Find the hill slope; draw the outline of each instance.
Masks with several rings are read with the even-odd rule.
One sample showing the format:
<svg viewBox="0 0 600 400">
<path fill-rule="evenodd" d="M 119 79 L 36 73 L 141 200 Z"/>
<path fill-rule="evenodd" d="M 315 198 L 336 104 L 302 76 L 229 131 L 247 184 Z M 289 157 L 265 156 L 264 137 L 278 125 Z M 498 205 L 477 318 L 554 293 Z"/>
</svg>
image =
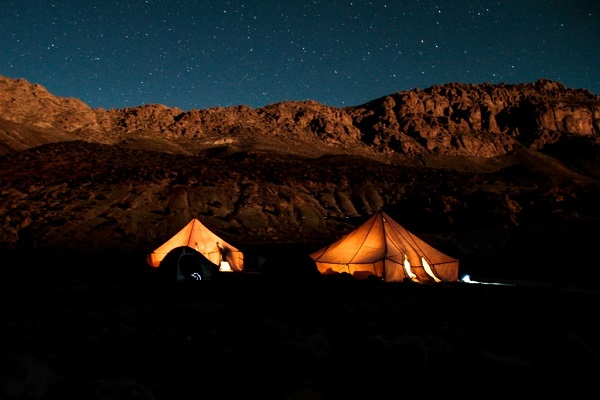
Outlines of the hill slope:
<svg viewBox="0 0 600 400">
<path fill-rule="evenodd" d="M 338 109 L 311 101 L 278 103 L 255 109 L 242 106 L 188 111 L 153 105 L 115 110 L 92 109 L 77 99 L 56 98 L 39 85 L 0 77 L 0 200 L 0 245 L 4 250 L 110 252 L 145 252 L 156 247 L 195 217 L 230 242 L 251 249 L 267 244 L 293 244 L 300 253 L 315 249 L 340 237 L 378 209 L 385 208 L 396 220 L 443 251 L 460 259 L 463 270 L 529 275 L 542 271 L 561 275 L 562 264 L 583 265 L 598 227 L 600 99 L 586 90 L 575 90 L 547 80 L 518 85 L 487 85 L 451 84 L 392 94 L 363 105 Z"/>
</svg>

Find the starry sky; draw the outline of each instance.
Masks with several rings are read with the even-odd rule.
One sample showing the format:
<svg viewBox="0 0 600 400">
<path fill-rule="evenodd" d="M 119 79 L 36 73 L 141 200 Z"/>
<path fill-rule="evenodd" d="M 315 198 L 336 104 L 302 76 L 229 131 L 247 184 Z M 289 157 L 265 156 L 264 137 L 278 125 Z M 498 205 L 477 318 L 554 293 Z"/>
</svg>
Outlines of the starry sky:
<svg viewBox="0 0 600 400">
<path fill-rule="evenodd" d="M 185 110 L 244 105 L 255 108 L 287 100 L 314 100 L 333 107 L 355 106 L 395 92 L 453 82 L 472 83 L 527 83 L 542 78 L 558 81 L 571 88 L 584 88 L 600 95 L 600 0 L 500 0 L 496 1 L 432 0 L 289 0 L 180 0 L 0 0 L 0 75 L 24 79 L 43 86 L 54 95 L 77 98 L 94 108 L 121 108 L 160 103 Z"/>
</svg>

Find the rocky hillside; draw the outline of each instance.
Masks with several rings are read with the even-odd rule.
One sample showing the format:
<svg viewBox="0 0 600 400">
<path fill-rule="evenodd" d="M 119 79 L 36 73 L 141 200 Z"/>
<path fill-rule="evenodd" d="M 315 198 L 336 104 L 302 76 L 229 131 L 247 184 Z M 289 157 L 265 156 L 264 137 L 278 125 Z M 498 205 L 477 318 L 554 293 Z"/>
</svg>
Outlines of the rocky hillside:
<svg viewBox="0 0 600 400">
<path fill-rule="evenodd" d="M 195 216 L 231 243 L 250 250 L 265 244 L 292 245 L 300 252 L 314 250 L 337 239 L 382 207 L 400 223 L 447 253 L 459 258 L 464 271 L 529 275 L 538 272 L 561 275 L 563 264 L 573 267 L 586 264 L 599 222 L 600 150 L 600 98 L 587 90 L 567 88 L 556 82 L 541 80 L 527 84 L 476 85 L 456 83 L 395 93 L 356 107 L 332 108 L 313 101 L 276 103 L 256 109 L 244 106 L 184 111 L 155 104 L 123 109 L 92 109 L 78 99 L 59 98 L 24 80 L 0 77 L 0 246 L 3 250 L 69 251 L 103 253 L 148 251 L 155 248 Z"/>
</svg>

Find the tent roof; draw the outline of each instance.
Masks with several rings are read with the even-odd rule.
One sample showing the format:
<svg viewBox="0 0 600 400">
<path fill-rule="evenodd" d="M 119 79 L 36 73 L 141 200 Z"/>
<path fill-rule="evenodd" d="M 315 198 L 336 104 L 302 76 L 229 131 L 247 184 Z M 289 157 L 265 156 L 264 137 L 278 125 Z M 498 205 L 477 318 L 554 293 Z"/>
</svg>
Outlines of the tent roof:
<svg viewBox="0 0 600 400">
<path fill-rule="evenodd" d="M 243 269 L 243 256 L 241 251 L 237 248 L 228 243 L 210 230 L 197 219 L 193 218 L 189 223 L 164 243 L 147 256 L 147 263 L 153 267 L 158 267 L 160 263 L 170 250 L 177 247 L 186 246 L 198 251 L 212 262 L 218 265 L 225 260 L 229 262 L 230 266 L 233 270 L 239 270 Z"/>
<path fill-rule="evenodd" d="M 401 280 L 408 278 L 419 281 L 453 281 L 458 279 L 458 260 L 439 251 L 406 229 L 384 212 L 379 211 L 354 230 L 337 241 L 311 254 L 321 273 L 346 272 L 356 276 L 362 275 L 376 275 L 387 281 Z"/>
</svg>

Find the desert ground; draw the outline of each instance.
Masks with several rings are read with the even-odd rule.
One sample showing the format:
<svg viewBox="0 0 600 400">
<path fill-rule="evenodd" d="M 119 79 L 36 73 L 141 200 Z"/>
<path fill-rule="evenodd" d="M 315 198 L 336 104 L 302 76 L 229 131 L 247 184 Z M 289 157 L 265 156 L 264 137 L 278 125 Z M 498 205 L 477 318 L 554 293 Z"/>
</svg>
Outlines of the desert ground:
<svg viewBox="0 0 600 400">
<path fill-rule="evenodd" d="M 399 398 L 406 395 L 479 397 L 490 395 L 583 395 L 592 390 L 600 375 L 598 355 L 600 333 L 595 315 L 600 296 L 595 283 L 575 285 L 563 282 L 499 281 L 445 283 L 434 285 L 358 280 L 345 276 L 290 279 L 253 272 L 220 272 L 214 279 L 190 283 L 167 282 L 141 261 L 138 254 L 91 259 L 87 257 L 63 259 L 40 255 L 4 260 L 15 268 L 4 268 L 0 293 L 2 308 L 2 357 L 0 367 L 0 399 L 177 399 L 253 397 L 279 399 Z"/>
</svg>

